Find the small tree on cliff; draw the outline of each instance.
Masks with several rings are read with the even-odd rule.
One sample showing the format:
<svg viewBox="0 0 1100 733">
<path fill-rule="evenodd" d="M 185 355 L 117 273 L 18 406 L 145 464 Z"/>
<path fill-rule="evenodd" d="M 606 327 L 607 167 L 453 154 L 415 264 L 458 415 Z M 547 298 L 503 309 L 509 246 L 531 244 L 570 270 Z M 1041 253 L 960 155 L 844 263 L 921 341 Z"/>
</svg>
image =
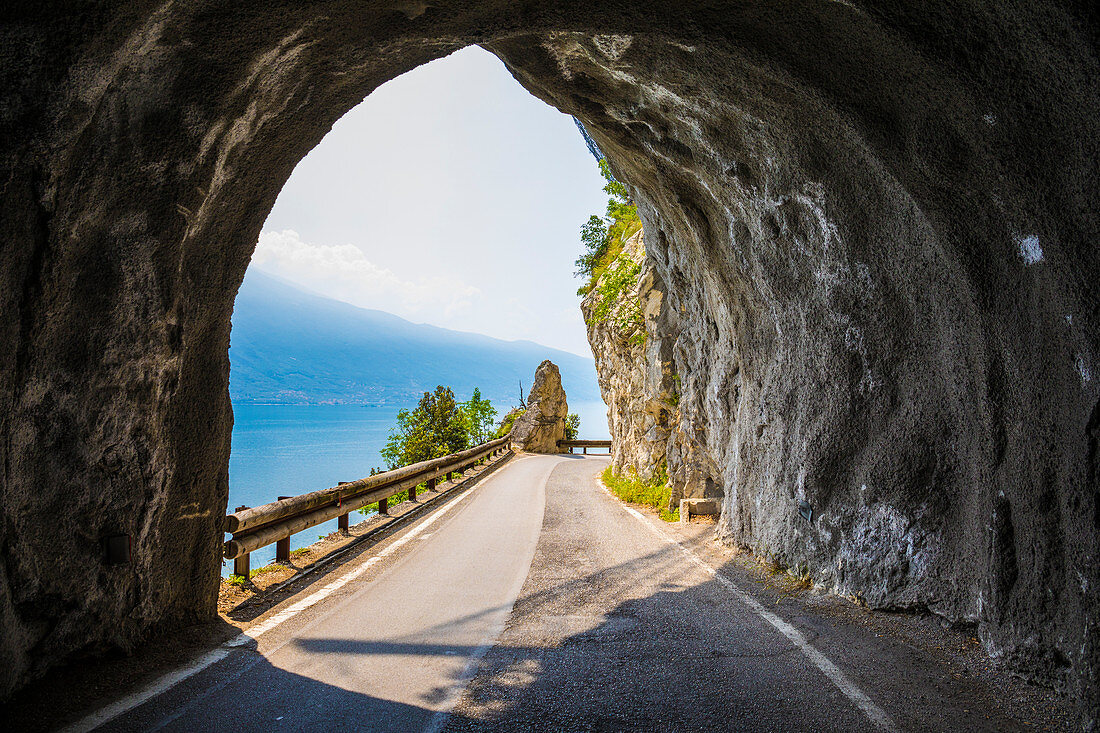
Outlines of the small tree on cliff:
<svg viewBox="0 0 1100 733">
<path fill-rule="evenodd" d="M 589 279 L 577 292 L 582 295 L 590 291 L 600 276 L 615 259 L 622 250 L 624 243 L 641 228 L 641 220 L 625 186 L 611 175 L 606 159 L 601 159 L 599 165 L 601 174 L 606 182 L 603 190 L 609 197 L 605 217 L 592 215 L 581 229 L 581 240 L 585 250 L 575 262 L 577 269 L 575 274 Z"/>
<path fill-rule="evenodd" d="M 397 425 L 392 429 L 381 455 L 391 469 L 447 455 L 470 447 L 470 432 L 467 417 L 456 401 L 452 389 L 439 385 L 433 393 L 425 392 L 417 406 L 412 411 L 400 410 L 397 416 Z"/>
</svg>

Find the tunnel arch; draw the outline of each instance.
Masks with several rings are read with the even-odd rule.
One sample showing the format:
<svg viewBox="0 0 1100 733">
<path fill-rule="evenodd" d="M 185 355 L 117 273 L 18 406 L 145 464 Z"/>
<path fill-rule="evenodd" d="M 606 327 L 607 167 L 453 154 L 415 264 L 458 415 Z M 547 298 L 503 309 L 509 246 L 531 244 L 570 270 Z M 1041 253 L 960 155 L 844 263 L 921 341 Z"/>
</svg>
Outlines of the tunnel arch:
<svg viewBox="0 0 1100 733">
<path fill-rule="evenodd" d="M 483 44 L 536 96 L 581 120 L 637 197 L 664 304 L 652 322 L 655 367 L 673 369 L 684 381 L 671 465 L 698 466 L 726 491 L 721 532 L 726 540 L 811 564 L 822 583 L 881 607 L 925 609 L 980 628 L 987 647 L 1026 674 L 1080 691 L 1095 710 L 1098 507 L 1097 169 L 1098 83 L 1094 17 L 1057 3 L 884 6 L 868 2 L 679 4 L 554 2 L 368 3 L 343 1 L 308 4 L 135 3 L 110 11 L 75 2 L 46 10 L 16 10 L 3 28 L 4 237 L 0 404 L 4 475 L 0 617 L 8 692 L 77 652 L 136 644 L 160 624 L 213 614 L 231 424 L 227 356 L 230 309 L 262 222 L 291 171 L 339 117 L 385 80 L 466 45 Z M 99 542 L 111 533 L 129 535 L 135 552 L 129 566 L 103 566 Z M 802 524 L 791 506 L 804 499 L 818 507 L 819 523 Z M 735 373 L 742 384 L 737 400 L 725 399 Z"/>
</svg>

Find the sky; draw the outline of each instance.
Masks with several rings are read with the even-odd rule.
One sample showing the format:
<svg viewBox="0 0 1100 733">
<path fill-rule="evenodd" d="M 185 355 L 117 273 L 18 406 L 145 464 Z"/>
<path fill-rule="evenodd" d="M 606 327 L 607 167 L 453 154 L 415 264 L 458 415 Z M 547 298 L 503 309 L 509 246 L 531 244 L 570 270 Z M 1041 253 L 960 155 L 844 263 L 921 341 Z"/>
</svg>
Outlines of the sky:
<svg viewBox="0 0 1100 733">
<path fill-rule="evenodd" d="M 315 292 L 363 307 L 387 311 L 410 320 L 507 339 L 525 339 L 591 357 L 576 292 L 581 282 L 573 276 L 574 261 L 582 249 L 578 230 L 591 214 L 603 212 L 607 203 L 598 169 L 572 119 L 535 98 L 515 81 L 496 57 L 476 46 L 412 70 L 380 87 L 338 121 L 328 135 L 295 168 L 265 222 L 251 265 Z"/>
</svg>

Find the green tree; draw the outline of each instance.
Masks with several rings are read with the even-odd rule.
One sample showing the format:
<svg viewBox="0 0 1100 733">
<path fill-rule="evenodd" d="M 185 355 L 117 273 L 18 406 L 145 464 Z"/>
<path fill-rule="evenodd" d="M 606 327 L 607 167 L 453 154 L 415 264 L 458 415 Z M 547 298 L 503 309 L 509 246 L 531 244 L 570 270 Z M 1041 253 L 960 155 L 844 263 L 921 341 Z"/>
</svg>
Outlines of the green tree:
<svg viewBox="0 0 1100 733">
<path fill-rule="evenodd" d="M 417 406 L 411 411 L 402 409 L 397 416 L 397 424 L 391 431 L 385 447 L 380 453 L 391 469 L 451 454 L 470 447 L 470 432 L 467 419 L 449 387 L 438 386 L 433 393 L 425 392 Z"/>
<path fill-rule="evenodd" d="M 475 387 L 471 399 L 461 404 L 461 409 L 465 416 L 471 440 L 476 444 L 484 443 L 491 439 L 494 433 L 494 425 L 497 412 L 488 399 L 483 399 L 479 389 Z"/>
<path fill-rule="evenodd" d="M 580 419 L 578 414 L 574 413 L 568 413 L 565 423 L 565 440 L 577 440 L 579 435 Z"/>
<path fill-rule="evenodd" d="M 610 242 L 607 222 L 596 215 L 592 215 L 586 223 L 581 227 L 581 240 L 586 249 L 575 261 L 576 270 L 574 275 L 591 278 L 594 271 L 607 253 Z"/>
</svg>

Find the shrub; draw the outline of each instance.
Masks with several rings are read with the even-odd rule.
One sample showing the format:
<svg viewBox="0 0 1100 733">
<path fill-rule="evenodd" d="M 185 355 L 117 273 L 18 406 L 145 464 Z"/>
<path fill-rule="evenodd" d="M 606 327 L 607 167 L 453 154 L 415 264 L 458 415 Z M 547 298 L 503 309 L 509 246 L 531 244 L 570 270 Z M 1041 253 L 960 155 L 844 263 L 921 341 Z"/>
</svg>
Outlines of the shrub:
<svg viewBox="0 0 1100 733">
<path fill-rule="evenodd" d="M 616 475 L 610 465 L 602 474 L 603 482 L 614 495 L 623 501 L 650 506 L 658 509 L 660 518 L 666 521 L 679 521 L 679 509 L 668 510 L 671 497 L 671 489 L 663 470 L 658 471 L 652 480 L 647 482 L 638 478 L 635 471 L 631 469 L 628 476 Z"/>
<path fill-rule="evenodd" d="M 496 438 L 504 437 L 510 433 L 516 420 L 525 413 L 525 408 L 512 408 L 504 417 L 501 421 L 495 435 Z"/>
</svg>

